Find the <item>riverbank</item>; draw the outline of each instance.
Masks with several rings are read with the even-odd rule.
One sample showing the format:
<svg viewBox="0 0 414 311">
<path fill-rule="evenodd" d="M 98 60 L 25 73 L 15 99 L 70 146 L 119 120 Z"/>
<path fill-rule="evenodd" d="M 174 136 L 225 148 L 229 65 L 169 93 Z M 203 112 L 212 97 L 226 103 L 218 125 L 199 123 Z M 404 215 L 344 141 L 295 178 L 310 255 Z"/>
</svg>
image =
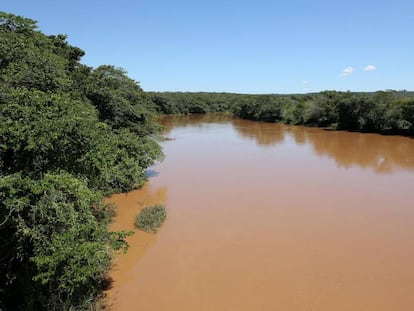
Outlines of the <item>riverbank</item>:
<svg viewBox="0 0 414 311">
<path fill-rule="evenodd" d="M 284 95 L 274 94 L 253 95 L 249 94 L 214 93 L 153 93 L 148 93 L 153 102 L 156 113 L 173 114 L 203 113 L 210 112 L 231 112 L 237 117 L 256 121 L 277 122 L 292 125 L 301 125 L 353 131 L 389 134 L 396 134 L 406 136 L 414 136 L 414 92 L 388 90 L 369 93 L 365 92 L 348 92 L 326 91 L 317 93 Z"/>
<path fill-rule="evenodd" d="M 147 233 L 137 229 L 134 220 L 139 213 L 145 206 L 159 204 L 165 204 L 167 194 L 165 189 L 153 189 L 148 181 L 142 188 L 131 192 L 113 195 L 106 199 L 106 203 L 114 205 L 115 209 L 115 215 L 109 229 L 112 231 L 133 231 L 132 235 L 126 238 L 129 248 L 128 253 L 120 253 L 114 258 L 112 268 L 108 276 L 111 283 L 109 289 L 105 291 L 105 304 L 110 309 L 121 303 L 118 296 L 119 292 L 127 281 L 131 278 L 132 271 L 136 262 L 140 261 L 146 252 L 155 242 L 157 238 L 157 234 Z M 134 309 L 135 302 L 134 298 L 121 302 L 130 306 L 130 310 Z"/>
<path fill-rule="evenodd" d="M 305 307 L 323 311 L 361 309 L 372 311 L 407 310 L 414 307 L 414 301 L 411 296 L 414 286 L 409 280 L 412 274 L 413 248 L 406 246 L 414 244 L 412 196 L 411 186 L 414 182 L 414 142 L 408 138 L 344 132 L 332 132 L 318 129 L 219 117 L 215 122 L 212 115 L 204 116 L 165 117 L 167 135 L 175 140 L 162 142 L 166 158 L 153 169 L 157 172 L 142 190 L 119 196 L 122 209 L 136 208 L 122 220 L 131 228 L 140 203 L 164 203 L 168 208 L 168 219 L 152 241 L 131 246 L 127 256 L 126 270 L 120 263 L 116 268 L 119 274 L 113 288 L 113 311 L 137 309 L 154 310 L 246 310 L 275 309 L 299 311 Z"/>
</svg>

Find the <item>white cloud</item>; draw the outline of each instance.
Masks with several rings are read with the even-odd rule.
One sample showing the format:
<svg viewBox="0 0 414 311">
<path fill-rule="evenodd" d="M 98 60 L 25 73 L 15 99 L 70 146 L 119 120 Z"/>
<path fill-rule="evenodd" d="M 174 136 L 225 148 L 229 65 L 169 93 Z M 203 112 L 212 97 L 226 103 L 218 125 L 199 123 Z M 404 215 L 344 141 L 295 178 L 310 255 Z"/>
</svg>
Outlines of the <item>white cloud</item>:
<svg viewBox="0 0 414 311">
<path fill-rule="evenodd" d="M 376 67 L 373 65 L 366 65 L 368 66 L 364 67 L 364 71 L 372 71 L 376 70 Z"/>
<path fill-rule="evenodd" d="M 303 79 L 303 84 L 308 84 L 309 82 L 310 81 L 304 80 Z"/>
<path fill-rule="evenodd" d="M 308 87 L 304 87 L 303 90 L 304 91 L 308 91 L 310 89 Z"/>
<path fill-rule="evenodd" d="M 355 68 L 348 66 L 350 67 L 345 68 L 340 75 L 340 76 L 344 77 L 348 76 L 354 72 L 355 70 Z"/>
</svg>

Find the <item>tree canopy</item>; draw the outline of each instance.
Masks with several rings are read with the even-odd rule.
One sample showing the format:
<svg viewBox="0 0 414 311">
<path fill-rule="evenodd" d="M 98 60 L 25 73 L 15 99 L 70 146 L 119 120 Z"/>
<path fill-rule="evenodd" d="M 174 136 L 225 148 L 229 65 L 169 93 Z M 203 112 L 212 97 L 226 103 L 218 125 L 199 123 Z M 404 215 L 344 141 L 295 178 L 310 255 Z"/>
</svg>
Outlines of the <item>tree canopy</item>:
<svg viewBox="0 0 414 311">
<path fill-rule="evenodd" d="M 414 103 L 414 94 L 410 92 L 388 90 L 371 93 L 362 93 L 327 91 L 310 94 L 278 95 L 274 94 L 260 95 L 233 94 L 227 93 L 172 93 L 168 92 L 160 93 L 153 92 L 149 94 L 155 106 L 157 112 L 166 114 L 204 112 L 216 112 L 231 111 L 236 117 L 258 121 L 275 122 L 280 122 L 289 124 L 324 127 L 328 127 L 334 129 L 367 132 L 376 132 L 389 134 L 414 135 L 414 113 L 413 109 Z"/>
<path fill-rule="evenodd" d="M 94 69 L 80 63 L 84 51 L 68 44 L 65 35 L 47 36 L 37 30 L 37 23 L 29 19 L 0 12 L 0 310 L 57 310 L 86 309 L 98 296 L 103 285 L 113 252 L 126 248 L 125 237 L 127 232 L 109 232 L 110 209 L 103 202 L 103 196 L 114 192 L 127 191 L 140 186 L 146 180 L 146 168 L 162 156 L 160 148 L 152 137 L 157 127 L 151 122 L 150 102 L 138 84 L 127 76 L 124 70 L 106 65 Z"/>
</svg>

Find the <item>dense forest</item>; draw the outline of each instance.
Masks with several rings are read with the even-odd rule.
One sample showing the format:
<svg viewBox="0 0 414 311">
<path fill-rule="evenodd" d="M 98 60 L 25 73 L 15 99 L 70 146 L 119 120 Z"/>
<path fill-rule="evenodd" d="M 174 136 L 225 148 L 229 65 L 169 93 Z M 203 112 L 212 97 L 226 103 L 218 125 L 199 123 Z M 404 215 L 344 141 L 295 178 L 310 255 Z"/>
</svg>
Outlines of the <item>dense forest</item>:
<svg viewBox="0 0 414 311">
<path fill-rule="evenodd" d="M 0 12 L 0 310 L 82 310 L 92 306 L 105 283 L 105 278 L 114 252 L 126 248 L 126 232 L 109 232 L 107 227 L 111 217 L 111 208 L 102 203 L 104 196 L 116 192 L 127 191 L 140 186 L 146 180 L 146 168 L 162 156 L 160 148 L 153 138 L 157 127 L 151 122 L 152 114 L 150 110 L 152 103 L 136 82 L 127 77 L 124 71 L 111 66 L 101 66 L 95 69 L 85 66 L 79 62 L 84 53 L 81 49 L 69 45 L 63 35 L 47 36 L 37 30 L 36 21 Z"/>
<path fill-rule="evenodd" d="M 373 93 L 357 93 L 328 91 L 315 94 L 297 95 L 251 95 L 220 93 L 147 93 L 121 69 L 106 64 L 93 69 L 80 62 L 85 52 L 68 44 L 65 35 L 46 35 L 39 31 L 34 20 L 0 12 L 0 310 L 84 310 L 93 306 L 106 282 L 106 277 L 114 252 L 127 249 L 125 238 L 129 232 L 109 232 L 108 227 L 113 211 L 102 200 L 107 195 L 140 187 L 146 181 L 146 169 L 163 155 L 155 139 L 159 127 L 152 121 L 156 115 L 216 112 L 232 112 L 236 117 L 262 121 L 295 124 L 350 130 L 414 135 L 414 94 L 403 91 L 384 91 Z"/>
<path fill-rule="evenodd" d="M 414 135 L 414 92 L 386 90 L 373 93 L 362 93 L 327 91 L 312 94 L 278 95 L 252 95 L 221 93 L 149 93 L 154 104 L 154 109 L 159 113 L 167 114 L 184 113 L 197 113 L 230 111 L 238 118 L 270 122 L 279 122 L 289 124 L 322 127 L 334 129 L 367 132 L 375 132 L 387 134 Z"/>
</svg>

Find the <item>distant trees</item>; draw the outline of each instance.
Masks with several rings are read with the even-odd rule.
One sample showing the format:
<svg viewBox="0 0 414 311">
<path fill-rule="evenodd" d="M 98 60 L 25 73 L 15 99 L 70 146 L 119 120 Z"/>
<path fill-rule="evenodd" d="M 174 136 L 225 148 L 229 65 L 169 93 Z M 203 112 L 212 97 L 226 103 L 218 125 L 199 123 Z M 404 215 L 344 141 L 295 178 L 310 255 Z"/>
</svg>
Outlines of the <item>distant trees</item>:
<svg viewBox="0 0 414 311">
<path fill-rule="evenodd" d="M 219 93 L 149 93 L 155 110 L 159 113 L 168 114 L 178 114 L 216 112 L 224 112 L 231 111 L 236 117 L 259 121 L 272 122 L 332 128 L 337 129 L 367 132 L 396 133 L 404 135 L 410 135 L 414 134 L 413 109 L 414 94 L 406 91 L 394 91 L 390 90 L 371 93 L 360 93 L 328 91 L 313 94 L 295 95 L 251 95 Z"/>
<path fill-rule="evenodd" d="M 157 113 L 164 114 L 180 114 L 197 113 L 220 112 L 229 111 L 231 102 L 237 95 L 224 93 L 201 93 L 171 92 L 158 93 L 152 92 L 148 93 L 149 98 L 153 104 L 153 108 Z"/>
<path fill-rule="evenodd" d="M 253 120 L 269 122 L 280 122 L 290 124 L 324 127 L 338 129 L 368 132 L 395 133 L 406 135 L 412 135 L 414 131 L 413 112 L 412 107 L 414 99 L 414 94 L 406 91 L 394 91 L 390 90 L 373 93 L 359 93 L 328 91 L 313 94 L 295 95 L 251 95 L 220 93 L 148 93 L 151 99 L 156 111 L 165 114 L 177 114 L 231 111 L 236 117 Z"/>
</svg>

